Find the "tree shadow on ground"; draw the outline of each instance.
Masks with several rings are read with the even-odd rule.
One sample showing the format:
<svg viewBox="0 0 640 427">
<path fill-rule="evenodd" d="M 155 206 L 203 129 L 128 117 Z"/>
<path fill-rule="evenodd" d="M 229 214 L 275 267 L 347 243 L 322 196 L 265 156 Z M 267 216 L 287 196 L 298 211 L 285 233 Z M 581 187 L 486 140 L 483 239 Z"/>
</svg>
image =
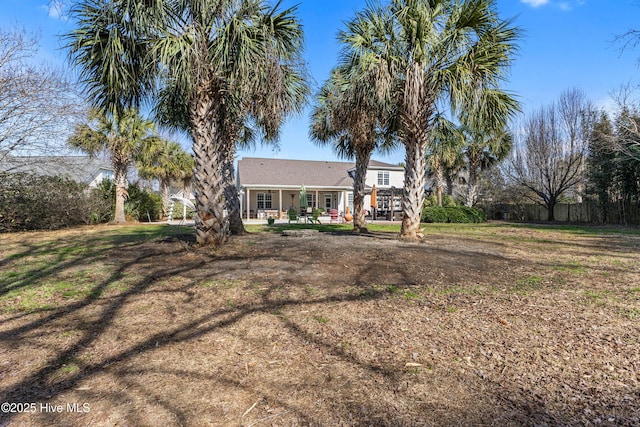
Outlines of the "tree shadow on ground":
<svg viewBox="0 0 640 427">
<path fill-rule="evenodd" d="M 100 407 L 124 408 L 113 421 L 136 425 L 155 424 L 149 413 L 128 408 L 133 400 L 139 408 L 152 408 L 163 414 L 162 423 L 180 425 L 222 424 L 205 418 L 207 410 L 196 412 L 165 390 L 167 377 L 184 386 L 205 387 L 250 395 L 262 408 L 246 408 L 232 417 L 234 424 L 244 425 L 281 416 L 305 425 L 335 423 L 390 426 L 434 424 L 445 425 L 466 420 L 475 425 L 491 425 L 498 419 L 509 425 L 508 419 L 497 417 L 494 404 L 514 394 L 510 386 L 493 384 L 489 391 L 486 382 L 466 377 L 456 379 L 467 394 L 466 400 L 443 411 L 437 404 L 407 396 L 408 384 L 416 381 L 403 363 L 375 358 L 349 350 L 343 339 L 321 329 L 323 317 L 305 311 L 332 310 L 341 305 L 361 305 L 375 314 L 376 307 L 396 304 L 394 298 L 411 297 L 413 286 L 433 283 L 419 265 L 407 265 L 387 256 L 377 243 L 394 233 L 368 235 L 338 234 L 315 240 L 271 240 L 268 247 L 257 247 L 251 240 L 256 236 L 233 240 L 229 246 L 215 251 L 194 248 L 192 235 L 181 232 L 164 237 L 128 238 L 126 233 L 90 238 L 80 235 L 43 244 L 27 243 L 15 260 L 26 257 L 51 257 L 50 265 L 26 272 L 15 282 L 2 282 L 7 292 L 35 287 L 65 271 L 77 269 L 107 259 L 109 268 L 82 300 L 65 302 L 55 309 L 6 317 L 0 333 L 4 353 L 43 345 L 39 337 L 72 329 L 76 333 L 63 344 L 45 341 L 45 357 L 35 369 L 26 369 L 0 390 L 1 402 L 48 402 L 73 394 L 101 401 Z M 230 342 L 266 352 L 276 339 L 262 335 L 259 323 L 253 327 L 253 319 L 263 319 L 266 329 L 287 343 L 282 347 L 299 358 L 301 352 L 309 351 L 309 366 L 308 377 L 277 375 L 248 380 L 251 362 L 243 352 L 224 347 Z M 445 260 L 455 255 L 460 262 L 458 274 L 463 275 L 481 267 L 491 270 L 506 260 L 499 255 L 449 248 L 432 248 L 425 245 L 400 245 L 404 257 L 432 257 L 429 273 L 449 279 Z M 549 414 L 541 397 L 525 396 L 510 403 L 516 422 L 571 420 L 569 416 Z M 87 423 L 85 418 L 70 418 L 70 414 L 40 414 L 31 419 L 34 423 L 68 425 Z M 303 398 L 291 399 L 281 392 L 295 387 L 319 400 L 315 407 Z M 226 361 L 233 369 L 199 364 L 227 352 Z M 102 381 L 106 374 L 118 387 L 106 387 L 104 382 L 94 390 L 80 390 L 88 383 Z M 140 376 L 164 378 L 157 390 L 140 381 Z M 422 300 L 424 316 L 439 317 L 441 311 Z M 352 258 L 349 265 L 337 261 L 358 248 L 357 265 Z M 331 366 L 340 366 L 342 378 L 331 379 Z M 343 247 L 330 246 L 333 237 L 349 240 Z M 181 358 L 167 363 L 156 358 L 178 353 Z M 330 279 L 308 277 L 332 268 Z M 106 348 L 111 348 L 87 359 L 87 349 Z M 18 414 L 0 414 L 0 422 L 12 421 Z M 118 331 L 129 323 L 131 336 L 120 336 Z M 130 279 L 126 288 L 115 290 L 111 285 Z M 366 386 L 381 383 L 376 393 L 367 394 Z M 111 418 L 93 418 L 96 424 L 108 425 Z M 430 414 L 441 411 L 438 422 Z M 78 369 L 67 372 L 71 361 Z M 259 359 L 266 367 L 270 363 L 266 358 Z M 214 337 L 224 343 L 216 347 Z M 185 366 L 172 364 L 181 359 Z"/>
</svg>

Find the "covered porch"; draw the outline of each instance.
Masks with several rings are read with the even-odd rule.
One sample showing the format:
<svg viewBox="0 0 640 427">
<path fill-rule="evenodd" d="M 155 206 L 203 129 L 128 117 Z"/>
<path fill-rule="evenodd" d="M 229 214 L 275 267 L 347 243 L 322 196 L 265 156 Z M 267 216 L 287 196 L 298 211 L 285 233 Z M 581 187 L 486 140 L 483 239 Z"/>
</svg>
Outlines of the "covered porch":
<svg viewBox="0 0 640 427">
<path fill-rule="evenodd" d="M 365 202 L 369 205 L 365 208 L 370 211 L 372 219 L 395 221 L 402 220 L 403 213 L 401 203 L 403 189 L 394 187 L 382 188 L 376 188 L 377 209 L 372 209 L 372 199 L 371 201 L 372 190 L 371 186 L 365 189 Z"/>
<path fill-rule="evenodd" d="M 300 187 L 287 186 L 279 187 L 257 186 L 246 186 L 240 189 L 242 215 L 243 219 L 265 219 L 271 217 L 277 219 L 287 219 L 287 211 L 292 208 L 299 212 L 300 208 Z M 334 209 L 344 212 L 349 204 L 349 195 L 352 193 L 345 188 L 306 187 L 307 207 L 320 209 L 325 212 Z"/>
</svg>

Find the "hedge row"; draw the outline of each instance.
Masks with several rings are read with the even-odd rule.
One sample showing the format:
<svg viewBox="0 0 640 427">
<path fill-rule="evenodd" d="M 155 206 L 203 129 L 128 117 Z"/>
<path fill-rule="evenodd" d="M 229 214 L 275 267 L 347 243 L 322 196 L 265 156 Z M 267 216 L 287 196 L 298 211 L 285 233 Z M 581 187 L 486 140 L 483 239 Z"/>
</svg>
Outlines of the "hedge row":
<svg viewBox="0 0 640 427">
<path fill-rule="evenodd" d="M 464 206 L 450 206 L 444 207 L 431 206 L 423 208 L 421 222 L 432 223 L 478 223 L 487 221 L 486 214 L 482 211 L 478 209 Z"/>
<path fill-rule="evenodd" d="M 9 232 L 39 230 L 51 230 L 87 224 L 104 223 L 113 220 L 115 193 L 114 185 L 109 181 L 104 181 L 97 188 L 91 189 L 84 185 L 62 177 L 37 175 L 21 173 L 9 174 L 0 174 L 0 232 Z M 162 207 L 161 196 L 132 184 L 128 188 L 129 197 L 125 203 L 125 209 L 128 219 L 140 221 L 159 220 Z"/>
<path fill-rule="evenodd" d="M 108 218 L 111 207 L 110 202 L 102 198 L 94 191 L 88 190 L 86 186 L 62 177 L 41 176 L 22 173 L 14 174 L 0 174 L 0 232 L 5 232 L 50 229 L 56 229 L 73 226 L 101 222 Z"/>
</svg>

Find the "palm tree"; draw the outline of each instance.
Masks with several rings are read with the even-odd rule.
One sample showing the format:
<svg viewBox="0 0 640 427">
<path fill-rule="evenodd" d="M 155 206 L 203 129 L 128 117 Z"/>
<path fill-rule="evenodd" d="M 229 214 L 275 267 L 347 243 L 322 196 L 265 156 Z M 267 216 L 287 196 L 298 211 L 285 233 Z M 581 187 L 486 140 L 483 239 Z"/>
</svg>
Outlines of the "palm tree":
<svg viewBox="0 0 640 427">
<path fill-rule="evenodd" d="M 452 181 L 451 177 L 459 163 L 463 148 L 464 140 L 461 134 L 452 122 L 441 116 L 438 116 L 432 132 L 432 137 L 427 147 L 426 160 L 429 173 L 434 180 L 437 206 L 442 206 L 443 202 L 443 186 L 447 180 L 448 191 L 452 190 Z"/>
<path fill-rule="evenodd" d="M 398 136 L 405 149 L 405 184 L 402 204 L 404 213 L 400 238 L 411 239 L 420 237 L 420 220 L 426 169 L 426 152 L 430 142 L 436 117 L 445 109 L 455 115 L 469 115 L 471 119 L 481 118 L 483 123 L 505 123 L 509 116 L 517 107 L 517 102 L 498 87 L 506 76 L 505 71 L 511 62 L 519 32 L 509 21 L 500 20 L 493 0 L 392 0 L 389 7 L 370 6 L 350 23 L 348 41 L 353 53 L 372 63 L 385 63 L 387 67 L 379 67 L 381 80 L 389 89 L 398 127 Z"/>
<path fill-rule="evenodd" d="M 478 197 L 478 179 L 480 172 L 487 170 L 503 161 L 510 154 L 513 144 L 513 140 L 512 136 L 506 129 L 500 130 L 487 129 L 479 131 L 468 128 L 463 128 L 462 133 L 466 141 L 464 152 L 466 159 L 467 178 L 465 198 L 465 205 L 471 207 L 476 204 Z"/>
<path fill-rule="evenodd" d="M 245 232 L 241 215 L 240 200 L 236 183 L 236 176 L 234 166 L 236 148 L 253 146 L 259 133 L 264 142 L 277 145 L 279 130 L 284 119 L 290 113 L 299 112 L 309 93 L 302 70 L 293 68 L 289 64 L 271 63 L 264 64 L 264 76 L 258 79 L 252 91 L 238 90 L 225 98 L 221 116 L 224 160 L 221 166 L 224 180 L 224 195 L 228 212 L 230 234 L 241 234 Z"/>
<path fill-rule="evenodd" d="M 311 116 L 310 136 L 317 144 L 332 144 L 335 152 L 342 158 L 356 158 L 356 163 L 353 190 L 354 198 L 353 231 L 357 233 L 367 231 L 364 213 L 365 179 L 371 154 L 376 148 L 390 145 L 390 141 L 385 141 L 379 131 L 380 122 L 384 118 L 383 104 L 377 99 L 375 91 L 375 76 L 353 63 L 340 66 L 333 69 L 330 77 L 320 89 Z"/>
<path fill-rule="evenodd" d="M 69 34 L 71 58 L 80 68 L 93 103 L 117 109 L 152 95 L 156 110 L 164 123 L 188 130 L 193 140 L 194 162 L 194 192 L 196 199 L 196 238 L 199 245 L 218 244 L 226 241 L 229 224 L 223 213 L 226 203 L 230 204 L 232 217 L 240 212 L 234 205 L 236 197 L 225 196 L 225 191 L 236 192 L 224 183 L 234 175 L 230 169 L 236 142 L 233 124 L 252 121 L 264 129 L 266 135 L 274 136 L 287 114 L 298 109 L 307 92 L 301 60 L 302 30 L 294 9 L 279 10 L 280 4 L 270 7 L 261 0 L 238 0 L 222 2 L 215 0 L 167 0 L 160 2 L 141 0 L 116 1 L 112 0 L 84 0 L 73 10 L 78 19 L 78 29 Z"/>
<path fill-rule="evenodd" d="M 105 151 L 112 164 L 114 171 L 114 183 L 116 191 L 114 222 L 119 223 L 126 222 L 124 204 L 127 197 L 127 175 L 129 168 L 141 154 L 146 146 L 153 144 L 157 137 L 152 133 L 154 128 L 153 123 L 142 118 L 137 110 L 133 109 L 126 110 L 119 114 L 111 114 L 93 109 L 89 115 L 89 122 L 77 126 L 75 131 L 69 139 L 68 144 L 93 156 Z"/>
<path fill-rule="evenodd" d="M 460 176 L 461 172 L 464 170 L 466 165 L 464 153 L 458 152 L 445 166 L 443 172 L 444 177 L 447 189 L 447 195 L 454 196 L 454 190 L 455 182 L 459 182 L 461 177 Z"/>
<path fill-rule="evenodd" d="M 172 182 L 181 182 L 184 187 L 191 182 L 193 175 L 193 160 L 192 156 L 185 152 L 179 144 L 175 142 L 171 142 L 161 138 L 156 138 L 142 151 L 142 155 L 137 161 L 137 168 L 140 176 L 146 179 L 158 179 L 163 201 L 163 209 L 166 216 L 170 202 L 170 188 Z"/>
</svg>

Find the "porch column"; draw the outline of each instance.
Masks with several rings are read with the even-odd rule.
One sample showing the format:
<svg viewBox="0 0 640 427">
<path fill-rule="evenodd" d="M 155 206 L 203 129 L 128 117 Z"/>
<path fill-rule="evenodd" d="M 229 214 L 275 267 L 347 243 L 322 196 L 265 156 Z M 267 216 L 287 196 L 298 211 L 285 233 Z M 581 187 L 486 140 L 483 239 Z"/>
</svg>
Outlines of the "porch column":
<svg viewBox="0 0 640 427">
<path fill-rule="evenodd" d="M 282 192 L 282 189 L 279 189 L 279 209 L 278 216 L 279 218 L 283 210 Z M 283 219 L 282 217 L 281 219 Z"/>
<path fill-rule="evenodd" d="M 318 209 L 319 205 L 319 190 L 316 190 L 315 193 L 315 208 Z"/>
<path fill-rule="evenodd" d="M 347 199 L 347 192 L 343 190 L 342 195 L 342 210 L 343 214 L 346 213 Z"/>
<path fill-rule="evenodd" d="M 246 190 L 246 217 L 248 221 L 250 218 L 250 190 L 248 187 Z"/>
</svg>

